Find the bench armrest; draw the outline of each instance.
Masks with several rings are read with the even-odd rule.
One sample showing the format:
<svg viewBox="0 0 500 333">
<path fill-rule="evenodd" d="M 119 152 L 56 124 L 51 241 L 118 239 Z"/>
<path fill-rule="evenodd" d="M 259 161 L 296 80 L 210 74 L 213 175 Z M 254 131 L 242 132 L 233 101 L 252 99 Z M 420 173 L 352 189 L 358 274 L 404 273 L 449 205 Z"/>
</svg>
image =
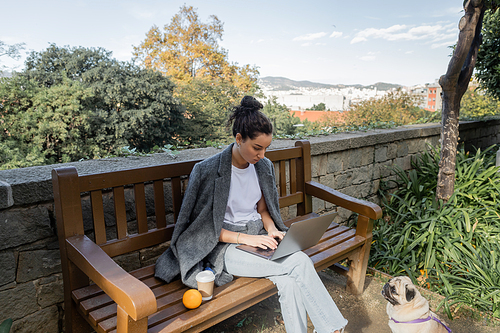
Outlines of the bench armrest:
<svg viewBox="0 0 500 333">
<path fill-rule="evenodd" d="M 125 271 L 118 265 L 97 245 L 86 236 L 81 235 L 66 238 L 68 259 L 70 260 L 79 268 L 109 296 L 119 306 L 135 321 L 142 319 L 156 312 L 157 310 L 157 305 L 155 296 L 149 287 Z"/>
<path fill-rule="evenodd" d="M 342 207 L 359 214 L 374 220 L 378 219 L 382 217 L 382 211 L 379 205 L 368 201 L 354 198 L 348 195 L 346 195 L 329 187 L 314 181 L 310 181 L 305 183 L 305 190 L 306 194 L 312 195 L 318 198 Z"/>
</svg>

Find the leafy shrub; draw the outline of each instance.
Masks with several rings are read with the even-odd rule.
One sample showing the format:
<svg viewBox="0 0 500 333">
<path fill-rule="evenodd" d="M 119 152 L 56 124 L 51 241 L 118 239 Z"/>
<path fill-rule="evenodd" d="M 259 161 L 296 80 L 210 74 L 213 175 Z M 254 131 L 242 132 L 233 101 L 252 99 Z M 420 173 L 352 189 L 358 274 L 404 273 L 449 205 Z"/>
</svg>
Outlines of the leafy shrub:
<svg viewBox="0 0 500 333">
<path fill-rule="evenodd" d="M 435 200 L 439 157 L 439 151 L 431 148 L 411 163 L 414 169 L 406 173 L 398 167 L 393 167 L 397 177 L 398 189 L 384 202 L 385 212 L 384 218 L 376 221 L 373 233 L 374 240 L 370 256 L 370 266 L 393 275 L 406 274 L 416 282 L 429 287 L 447 297 L 447 302 L 442 302 L 450 317 L 450 306 L 464 304 L 485 311 L 490 311 L 495 317 L 500 317 L 500 226 L 500 216 L 498 210 L 500 203 L 500 171 L 495 165 L 494 146 L 484 151 L 479 150 L 472 154 L 461 149 L 457 154 L 455 192 L 446 205 Z"/>
</svg>

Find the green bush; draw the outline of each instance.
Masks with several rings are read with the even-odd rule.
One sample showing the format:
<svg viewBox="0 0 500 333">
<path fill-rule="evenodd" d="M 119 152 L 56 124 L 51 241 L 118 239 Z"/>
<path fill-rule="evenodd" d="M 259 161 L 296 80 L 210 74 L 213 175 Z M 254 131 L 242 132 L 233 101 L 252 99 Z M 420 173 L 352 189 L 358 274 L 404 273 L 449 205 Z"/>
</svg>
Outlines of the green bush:
<svg viewBox="0 0 500 333">
<path fill-rule="evenodd" d="M 447 297 L 447 301 L 443 305 L 451 317 L 449 306 L 464 304 L 490 313 L 500 318 L 500 216 L 498 210 L 500 203 L 500 175 L 499 168 L 495 166 L 494 146 L 485 151 L 479 150 L 472 154 L 461 149 L 457 154 L 455 192 L 447 204 L 436 201 L 435 196 L 438 169 L 439 153 L 436 149 L 430 149 L 412 162 L 413 169 L 407 173 L 395 166 L 398 188 L 384 203 L 385 217 L 375 222 L 372 248 L 370 256 L 370 266 L 393 275 L 408 275 L 416 283 L 427 286 Z"/>
</svg>

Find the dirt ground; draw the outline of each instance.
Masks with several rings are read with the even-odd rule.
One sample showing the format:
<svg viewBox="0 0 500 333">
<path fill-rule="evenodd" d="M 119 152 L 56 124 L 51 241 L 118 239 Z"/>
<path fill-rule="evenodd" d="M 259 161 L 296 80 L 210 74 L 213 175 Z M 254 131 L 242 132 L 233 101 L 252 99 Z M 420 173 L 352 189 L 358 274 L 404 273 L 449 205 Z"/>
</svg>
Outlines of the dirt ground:
<svg viewBox="0 0 500 333">
<path fill-rule="evenodd" d="M 367 275 L 363 294 L 357 297 L 347 293 L 345 289 L 346 279 L 330 270 L 326 270 L 319 273 L 319 274 L 327 289 L 342 313 L 349 321 L 345 333 L 391 333 L 388 323 L 388 317 L 385 311 L 387 302 L 381 295 L 382 286 L 387 282 L 389 277 L 372 271 Z M 210 333 L 248 333 L 252 332 L 267 333 L 286 333 L 282 319 L 277 294 L 224 321 L 203 332 Z M 491 319 L 469 310 L 462 309 L 456 313 L 453 320 L 449 320 L 446 315 L 441 312 L 436 313 L 447 323 L 454 333 L 495 333 L 500 332 L 500 321 Z M 422 295 L 428 299 L 431 305 L 431 309 L 435 310 L 442 297 L 421 288 Z M 313 333 L 313 326 L 309 322 L 308 333 Z"/>
</svg>

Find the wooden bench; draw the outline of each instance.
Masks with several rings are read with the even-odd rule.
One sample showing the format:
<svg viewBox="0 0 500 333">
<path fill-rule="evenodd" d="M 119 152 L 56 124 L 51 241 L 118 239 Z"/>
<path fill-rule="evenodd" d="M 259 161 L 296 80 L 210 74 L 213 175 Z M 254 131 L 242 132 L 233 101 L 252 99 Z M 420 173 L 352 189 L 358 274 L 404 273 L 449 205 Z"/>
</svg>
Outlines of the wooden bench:
<svg viewBox="0 0 500 333">
<path fill-rule="evenodd" d="M 91 327 L 97 332 L 199 332 L 271 296 L 277 292 L 273 283 L 266 279 L 252 278 L 236 278 L 230 283 L 215 289 L 213 299 L 192 310 L 187 310 L 182 303 L 182 296 L 187 288 L 179 280 L 166 284 L 154 277 L 154 264 L 128 273 L 113 261 L 113 257 L 156 246 L 170 240 L 175 224 L 166 222 L 170 215 L 175 222 L 181 205 L 183 191 L 188 177 L 196 161 L 188 161 L 128 170 L 79 176 L 74 166 L 54 169 L 52 173 L 55 207 L 64 281 L 65 307 L 65 332 L 89 332 Z M 297 215 L 285 223 L 317 216 L 312 210 L 312 196 L 316 197 L 358 213 L 357 228 L 353 229 L 333 223 L 317 245 L 305 251 L 312 259 L 318 272 L 347 258 L 350 263 L 347 273 L 347 288 L 354 294 L 362 294 L 372 235 L 373 219 L 381 218 L 381 210 L 378 205 L 350 197 L 311 180 L 311 166 L 310 145 L 308 141 L 297 141 L 295 147 L 268 151 L 265 155 L 274 162 L 281 208 L 288 207 Z M 93 230 L 84 230 L 84 212 L 86 208 L 92 216 Z M 135 216 L 131 211 L 130 200 L 135 201 Z M 109 201 L 114 211 L 114 217 L 109 217 Z M 127 214 L 131 215 L 135 221 L 128 221 Z"/>
</svg>

